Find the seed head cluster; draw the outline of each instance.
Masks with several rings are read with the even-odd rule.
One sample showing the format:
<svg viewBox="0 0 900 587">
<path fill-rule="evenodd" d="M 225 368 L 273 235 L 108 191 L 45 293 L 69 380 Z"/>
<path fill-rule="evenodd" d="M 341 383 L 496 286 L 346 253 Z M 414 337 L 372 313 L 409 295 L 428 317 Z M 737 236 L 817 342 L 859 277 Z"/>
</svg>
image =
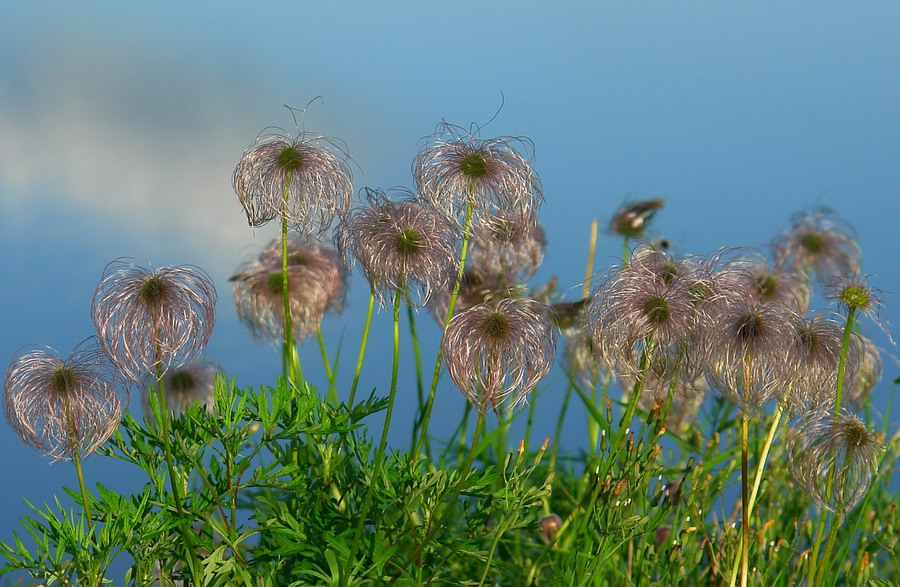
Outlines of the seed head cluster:
<svg viewBox="0 0 900 587">
<path fill-rule="evenodd" d="M 635 377 L 642 369 L 641 364 L 666 364 L 674 356 L 676 361 L 667 372 L 687 380 L 695 379 L 694 366 L 697 362 L 694 357 L 695 333 L 701 309 L 717 286 L 705 276 L 706 271 L 701 261 L 690 259 L 676 259 L 664 251 L 650 247 L 640 247 L 634 254 L 628 263 L 614 269 L 592 294 L 586 310 L 594 348 L 598 358 L 606 364 L 607 368 L 623 377 Z"/>
<path fill-rule="evenodd" d="M 322 244 L 300 238 L 293 238 L 287 244 L 287 277 L 293 336 L 295 340 L 301 341 L 318 331 L 322 318 L 327 311 L 342 312 L 345 299 L 348 275 L 340 261 L 336 251 Z M 275 239 L 251 262 L 229 279 L 235 282 L 234 299 L 238 317 L 256 340 L 277 344 L 283 341 L 284 323 L 283 272 L 281 242 Z"/>
<path fill-rule="evenodd" d="M 549 371 L 553 364 L 556 342 L 556 331 L 547 314 L 549 310 L 546 305 L 528 298 L 518 299 L 506 299 L 477 305 L 454 316 L 446 326 L 441 344 L 445 364 L 452 380 L 473 406 L 482 413 L 491 407 L 498 416 L 504 411 L 504 403 L 511 409 L 524 402 L 540 381 Z"/>
<path fill-rule="evenodd" d="M 343 258 L 348 264 L 354 259 L 358 262 L 365 277 L 383 305 L 400 289 L 414 305 L 424 305 L 435 292 L 444 291 L 452 287 L 457 272 L 456 227 L 425 201 L 408 196 L 396 201 L 389 199 L 385 193 L 370 191 L 368 206 L 357 208 L 342 219 L 336 230 L 336 242 Z"/>
<path fill-rule="evenodd" d="M 203 270 L 194 266 L 168 266 L 157 269 L 143 267 L 135 259 L 119 258 L 107 265 L 95 291 L 91 307 L 91 315 L 98 334 L 101 347 L 110 357 L 124 377 L 131 382 L 139 383 L 150 374 L 156 376 L 158 369 L 177 368 L 199 357 L 203 351 L 214 327 L 217 296 L 213 282 Z"/>
<path fill-rule="evenodd" d="M 13 359 L 7 369 L 4 382 L 4 414 L 8 423 L 25 443 L 50 457 L 53 462 L 72 459 L 76 450 L 79 456 L 87 456 L 110 437 L 118 427 L 122 416 L 123 406 L 116 389 L 119 379 L 115 366 L 99 346 L 95 337 L 91 337 L 78 345 L 66 359 L 62 359 L 50 348 L 23 349 Z"/>
<path fill-rule="evenodd" d="M 262 226 L 274 218 L 284 218 L 298 231 L 308 235 L 328 229 L 336 215 L 343 213 L 349 208 L 353 193 L 350 171 L 346 164 L 347 156 L 342 144 L 336 140 L 320 136 L 302 134 L 295 138 L 279 135 L 261 137 L 247 148 L 233 173 L 233 187 L 252 227 Z"/>
</svg>

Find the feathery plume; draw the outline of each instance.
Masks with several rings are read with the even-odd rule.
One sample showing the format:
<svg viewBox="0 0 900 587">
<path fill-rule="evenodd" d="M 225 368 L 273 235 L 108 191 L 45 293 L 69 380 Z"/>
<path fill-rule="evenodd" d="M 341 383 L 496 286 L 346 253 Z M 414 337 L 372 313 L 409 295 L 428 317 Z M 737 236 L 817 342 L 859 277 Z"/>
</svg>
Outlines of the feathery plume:
<svg viewBox="0 0 900 587">
<path fill-rule="evenodd" d="M 477 305 L 453 317 L 445 329 L 441 343 L 444 361 L 452 380 L 473 406 L 483 414 L 490 406 L 498 416 L 507 397 L 512 398 L 508 408 L 513 408 L 525 401 L 541 379 L 548 373 L 553 363 L 556 341 L 556 331 L 548 315 L 548 309 L 546 305 L 531 299 L 506 299 Z"/>
<path fill-rule="evenodd" d="M 100 348 L 94 336 L 80 343 L 64 361 L 52 348 L 21 349 L 8 366 L 5 377 L 4 394 L 4 412 L 7 422 L 25 443 L 49 456 L 55 462 L 75 458 L 75 451 L 81 456 L 87 456 L 114 433 L 121 420 L 123 407 L 116 389 L 118 378 L 115 366 Z"/>
<path fill-rule="evenodd" d="M 352 197 L 352 185 L 350 171 L 346 164 L 348 158 L 344 145 L 337 140 L 321 136 L 302 133 L 297 136 L 276 135 L 257 138 L 245 151 L 233 173 L 233 187 L 252 227 L 260 227 L 275 218 L 284 218 L 297 230 L 306 235 L 325 231 L 331 224 L 335 216 L 349 209 Z"/>
<path fill-rule="evenodd" d="M 213 282 L 203 270 L 194 266 L 168 266 L 157 269 L 147 269 L 138 264 L 136 259 L 120 258 L 108 264 L 95 291 L 91 307 L 91 316 L 98 333 L 100 344 L 127 380 L 137 384 L 162 367 L 177 368 L 198 357 L 203 351 L 214 326 L 217 295 Z"/>
<path fill-rule="evenodd" d="M 293 339 L 300 341 L 317 332 L 326 311 L 339 312 L 343 309 L 347 286 L 347 274 L 334 250 L 319 243 L 293 237 L 288 243 L 288 285 Z M 256 260 L 246 265 L 229 279 L 235 283 L 234 300 L 239 319 L 250 331 L 252 337 L 257 340 L 276 344 L 283 341 L 284 329 L 284 311 L 281 242 L 274 239 L 260 254 Z"/>
<path fill-rule="evenodd" d="M 416 156 L 413 169 L 417 192 L 457 223 L 470 203 L 475 217 L 495 215 L 503 212 L 525 218 L 536 211 L 543 199 L 539 177 L 531 166 L 532 143 L 526 139 L 513 137 L 481 138 L 456 125 L 441 122 L 436 133 L 426 140 L 426 144 Z"/>
<path fill-rule="evenodd" d="M 398 289 L 403 290 L 413 305 L 424 305 L 436 291 L 442 291 L 451 287 L 456 275 L 456 228 L 426 202 L 413 198 L 407 191 L 404 198 L 397 201 L 391 200 L 385 192 L 370 190 L 368 196 L 369 205 L 355 210 L 341 219 L 336 231 L 336 243 L 346 264 L 354 257 L 359 263 L 364 275 L 382 304 L 391 299 Z"/>
</svg>

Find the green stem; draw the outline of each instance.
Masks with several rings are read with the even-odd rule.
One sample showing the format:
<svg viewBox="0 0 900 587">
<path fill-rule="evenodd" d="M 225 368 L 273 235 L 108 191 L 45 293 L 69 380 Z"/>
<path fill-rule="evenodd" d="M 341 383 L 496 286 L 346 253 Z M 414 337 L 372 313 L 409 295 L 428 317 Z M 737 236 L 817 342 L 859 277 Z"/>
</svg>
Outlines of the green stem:
<svg viewBox="0 0 900 587">
<path fill-rule="evenodd" d="M 202 577 L 200 564 L 194 546 L 193 533 L 183 509 L 179 476 L 175 468 L 172 454 L 170 438 L 168 427 L 169 415 L 163 381 L 163 371 L 161 361 L 161 353 L 157 342 L 156 360 L 157 390 L 160 412 L 160 430 L 163 441 L 164 454 L 169 474 L 170 482 L 177 512 L 179 524 L 189 556 L 189 564 L 195 585 L 202 585 Z"/>
<path fill-rule="evenodd" d="M 281 233 L 282 255 L 282 292 L 284 312 L 283 370 L 285 378 L 289 385 L 293 384 L 298 389 L 302 378 L 299 374 L 299 361 L 294 347 L 292 317 L 290 307 L 290 301 L 288 271 L 288 228 L 287 211 L 290 192 L 289 188 L 292 172 L 288 169 L 285 173 L 285 179 L 282 202 L 282 229 Z"/>
<path fill-rule="evenodd" d="M 459 262 L 456 278 L 449 302 L 443 326 L 445 329 L 452 318 L 464 275 L 464 269 L 467 255 L 471 224 L 474 207 L 474 202 L 470 196 L 467 204 Z M 431 455 L 430 442 L 428 438 L 428 428 L 433 407 L 436 390 L 440 377 L 443 355 L 442 350 L 439 346 L 430 391 L 424 412 L 419 440 L 412 455 L 414 464 L 424 447 L 427 457 Z"/>
<path fill-rule="evenodd" d="M 569 384 L 566 389 L 559 415 L 557 421 L 554 433 L 554 440 L 548 464 L 549 471 L 555 471 L 559 448 L 562 429 L 573 389 L 575 384 L 570 380 Z"/>
<path fill-rule="evenodd" d="M 415 313 L 413 305 L 407 300 L 406 302 L 408 322 L 415 364 L 417 400 L 417 404 L 416 419 L 413 426 L 411 445 L 411 450 L 415 450 L 415 444 L 417 439 L 419 426 L 421 425 L 424 414 L 425 400 L 424 384 L 422 374 L 422 365 L 421 356 L 415 321 Z"/>
<path fill-rule="evenodd" d="M 624 414 L 619 424 L 619 428 L 611 445 L 611 451 L 609 454 L 609 458 L 602 474 L 599 478 L 605 478 L 611 469 L 630 428 L 630 425 L 635 413 L 638 402 L 643 389 L 644 379 L 650 366 L 651 357 L 654 351 L 655 343 L 650 336 L 645 341 L 645 345 L 641 357 L 638 376 L 633 386 L 632 393 Z"/>
<path fill-rule="evenodd" d="M 746 409 L 742 412 L 741 427 L 741 466 L 742 478 L 741 482 L 742 520 L 741 563 L 741 571 L 740 575 L 742 587 L 746 587 L 748 582 L 749 560 L 749 523 L 750 519 L 749 500 L 748 469 L 748 447 L 749 425 L 749 415 Z"/>
<path fill-rule="evenodd" d="M 786 399 L 782 399 L 777 406 L 765 442 L 755 473 L 754 484 L 749 497 L 748 507 L 749 511 L 753 511 L 763 476 L 764 469 L 771 446 L 786 405 Z M 729 585 L 735 584 L 739 566 L 739 558 L 736 557 L 731 572 Z M 743 535 L 741 535 L 740 544 L 741 549 L 743 549 Z"/>
<path fill-rule="evenodd" d="M 76 440 L 78 436 L 77 431 L 77 427 L 72 416 L 68 397 L 64 396 L 66 426 L 73 444 L 72 449 L 72 454 L 80 489 L 82 503 L 88 528 L 92 535 L 93 529 L 92 514 L 89 505 L 86 488 L 84 482 L 83 472 L 80 452 Z"/>
<path fill-rule="evenodd" d="M 328 397 L 334 406 L 338 405 L 338 400 L 335 383 L 335 375 L 332 368 L 324 338 L 320 328 L 317 332 L 317 339 L 319 348 L 329 385 L 328 392 Z"/>
<path fill-rule="evenodd" d="M 364 328 L 359 353 L 352 383 L 349 396 L 348 405 L 352 410 L 362 368 L 367 345 L 368 337 L 370 330 L 375 299 L 374 292 L 370 294 Z"/>
<path fill-rule="evenodd" d="M 374 491 L 376 486 L 380 483 L 381 471 L 386 450 L 389 430 L 395 401 L 398 380 L 399 366 L 399 346 L 400 342 L 399 327 L 399 316 L 402 290 L 398 289 L 395 295 L 393 310 L 393 354 L 390 389 L 384 424 L 380 441 L 375 457 L 375 462 L 373 466 L 373 474 L 360 514 L 350 559 L 354 560 L 360 543 L 368 512 L 371 506 Z"/>
<path fill-rule="evenodd" d="M 823 559 L 817 571 L 819 554 L 828 515 L 824 509 L 821 515 L 813 548 L 809 577 L 811 585 L 819 584 L 824 578 L 824 571 L 828 566 L 831 549 L 840 526 L 843 521 L 843 512 L 839 503 L 829 531 L 826 549 L 822 554 Z M 849 307 L 842 339 L 841 353 L 838 366 L 834 412 L 834 426 L 836 427 L 841 412 L 846 363 L 847 356 L 857 311 L 856 307 Z M 832 495 L 834 480 L 836 473 L 833 459 L 826 480 L 826 499 L 830 499 Z"/>
<path fill-rule="evenodd" d="M 75 466 L 80 489 L 85 516 L 90 533 L 93 533 L 93 526 L 91 508 L 90 510 L 84 479 L 80 452 L 77 446 L 73 448 L 73 459 Z"/>
</svg>

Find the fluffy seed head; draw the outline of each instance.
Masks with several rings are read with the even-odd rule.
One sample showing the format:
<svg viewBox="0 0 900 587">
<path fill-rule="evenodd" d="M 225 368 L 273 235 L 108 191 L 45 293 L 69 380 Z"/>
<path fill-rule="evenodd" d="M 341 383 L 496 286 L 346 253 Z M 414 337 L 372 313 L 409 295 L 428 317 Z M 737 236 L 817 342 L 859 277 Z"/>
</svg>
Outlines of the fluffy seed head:
<svg viewBox="0 0 900 587">
<path fill-rule="evenodd" d="M 820 283 L 827 282 L 830 278 L 858 271 L 861 259 L 861 251 L 851 234 L 852 230 L 846 223 L 834 216 L 830 210 L 822 209 L 807 214 L 799 218 L 790 229 L 774 240 L 776 266 L 787 271 L 809 273 L 814 272 Z"/>
<path fill-rule="evenodd" d="M 837 322 L 821 315 L 817 315 L 807 319 L 802 319 L 794 325 L 797 332 L 794 342 L 794 347 L 790 355 L 795 362 L 796 372 L 788 398 L 788 408 L 795 413 L 808 412 L 818 408 L 833 405 L 837 382 L 837 373 L 840 360 L 844 327 Z M 845 381 L 851 381 L 855 378 L 862 356 L 863 349 L 860 338 L 855 335 L 851 335 L 845 360 Z"/>
<path fill-rule="evenodd" d="M 94 294 L 91 309 L 91 316 L 98 333 L 101 347 L 110 357 L 125 378 L 134 383 L 139 383 L 149 374 L 155 374 L 158 366 L 176 368 L 198 357 L 203 351 L 214 326 L 217 295 L 213 282 L 203 270 L 194 266 L 168 266 L 157 269 L 141 267 L 136 259 L 119 258 L 107 265 Z"/>
<path fill-rule="evenodd" d="M 507 212 L 480 218 L 473 226 L 473 237 L 466 267 L 477 273 L 486 281 L 496 281 L 500 287 L 510 288 L 522 285 L 532 276 L 542 263 L 547 243 L 543 229 L 535 217 L 531 214 L 523 218 Z"/>
<path fill-rule="evenodd" d="M 122 417 L 122 403 L 116 391 L 118 379 L 115 366 L 100 348 L 95 337 L 91 337 L 78 345 L 64 361 L 50 348 L 23 349 L 13 358 L 6 371 L 4 391 L 4 412 L 7 422 L 25 443 L 49 456 L 55 462 L 72 459 L 76 450 L 80 456 L 87 456 L 114 433 Z"/>
<path fill-rule="evenodd" d="M 490 406 L 499 416 L 507 397 L 511 397 L 509 409 L 523 403 L 552 366 L 556 341 L 556 332 L 548 315 L 549 309 L 544 303 L 527 299 L 506 299 L 477 305 L 454 316 L 445 328 L 441 344 L 444 361 L 452 380 L 475 408 L 484 413 Z"/>
<path fill-rule="evenodd" d="M 682 367 L 686 361 L 679 350 L 672 348 L 665 354 L 655 354 L 647 370 L 641 374 L 642 388 L 638 401 L 638 407 L 648 412 L 658 404 L 666 402 L 671 391 L 672 395 L 666 419 L 667 426 L 678 433 L 694 422 L 707 392 L 705 377 L 692 377 L 693 371 Z M 630 373 L 622 373 L 619 379 L 623 390 L 623 401 L 627 401 L 638 379 L 638 374 Z"/>
<path fill-rule="evenodd" d="M 297 231 L 307 235 L 326 230 L 331 224 L 335 216 L 344 212 L 349 208 L 352 197 L 352 186 L 350 172 L 346 164 L 347 156 L 344 146 L 334 139 L 304 133 L 295 138 L 279 135 L 258 138 L 245 151 L 233 174 L 233 187 L 252 227 L 258 227 L 275 218 L 285 217 Z"/>
<path fill-rule="evenodd" d="M 753 302 L 739 296 L 717 306 L 716 311 L 708 316 L 701 331 L 703 355 L 705 359 L 705 369 L 711 386 L 741 409 L 753 413 L 761 413 L 766 402 L 787 392 L 795 373 L 795 365 L 791 353 L 796 347 L 798 334 L 795 326 L 801 319 L 794 311 L 782 304 L 767 302 Z"/>
<path fill-rule="evenodd" d="M 799 274 L 771 268 L 765 258 L 755 252 L 748 252 L 726 262 L 723 273 L 732 283 L 732 289 L 742 292 L 745 297 L 754 301 L 782 303 L 800 312 L 805 312 L 809 305 L 810 293 L 806 280 Z"/>
<path fill-rule="evenodd" d="M 369 205 L 357 209 L 343 217 L 336 231 L 336 242 L 346 263 L 356 259 L 375 293 L 383 305 L 401 288 L 412 303 L 423 306 L 435 292 L 448 289 L 456 275 L 456 227 L 424 201 L 407 196 L 397 201 L 389 199 L 384 192 L 369 191 Z"/>
<path fill-rule="evenodd" d="M 883 448 L 873 432 L 869 430 L 859 418 L 844 409 L 836 419 L 828 410 L 818 410 L 804 416 L 795 430 L 788 435 L 785 451 L 789 458 L 789 466 L 795 480 L 818 505 L 829 510 L 846 514 L 864 497 L 870 487 L 877 464 L 877 460 Z M 830 495 L 827 490 L 827 477 L 833 469 L 833 480 Z"/>
<path fill-rule="evenodd" d="M 879 349 L 871 340 L 863 336 L 855 336 L 854 339 L 859 341 L 860 353 L 859 365 L 853 377 L 845 379 L 844 404 L 849 407 L 856 410 L 862 409 L 871 392 L 881 379 L 882 375 L 882 363 Z"/>
<path fill-rule="evenodd" d="M 317 332 L 326 311 L 339 312 L 343 309 L 347 286 L 347 274 L 334 250 L 319 243 L 294 238 L 288 242 L 288 263 L 287 274 L 289 301 L 294 339 L 300 341 Z M 249 330 L 253 339 L 274 344 L 282 343 L 284 332 L 284 310 L 281 241 L 275 239 L 264 249 L 256 260 L 247 264 L 229 279 L 235 282 L 234 299 L 239 319 Z"/>
<path fill-rule="evenodd" d="M 639 248 L 628 264 L 614 269 L 593 292 L 586 311 L 595 351 L 608 368 L 622 376 L 635 376 L 639 373 L 642 357 L 649 352 L 649 363 L 669 360 L 673 352 L 683 360 L 672 372 L 688 379 L 696 378 L 691 366 L 697 363 L 689 355 L 693 346 L 692 339 L 703 300 L 697 297 L 699 283 L 708 294 L 713 283 L 703 279 L 698 265 L 685 260 L 677 260 L 664 252 L 647 248 Z"/>
<path fill-rule="evenodd" d="M 222 372 L 221 367 L 214 361 L 203 359 L 191 363 L 175 370 L 169 370 L 163 378 L 163 387 L 165 394 L 166 402 L 170 412 L 175 415 L 185 412 L 188 407 L 195 402 L 199 402 L 210 414 L 215 410 L 214 387 L 216 375 Z M 151 388 L 157 386 L 156 378 L 150 378 L 146 383 L 142 397 L 142 402 L 145 418 L 152 418 L 152 412 L 150 408 L 150 398 Z"/>
<path fill-rule="evenodd" d="M 530 163 L 532 146 L 527 139 L 508 137 L 482 139 L 458 126 L 442 123 L 435 134 L 427 139 L 425 147 L 420 150 L 414 161 L 413 170 L 417 191 L 437 208 L 456 221 L 464 214 L 468 203 L 472 204 L 475 217 L 503 212 L 524 218 L 536 211 L 542 200 L 540 181 Z"/>
<path fill-rule="evenodd" d="M 563 354 L 563 369 L 569 378 L 584 389 L 593 389 L 609 380 L 610 376 L 607 370 L 603 369 L 594 352 L 592 337 L 590 331 L 584 328 L 572 329 L 565 334 L 565 344 Z"/>
</svg>

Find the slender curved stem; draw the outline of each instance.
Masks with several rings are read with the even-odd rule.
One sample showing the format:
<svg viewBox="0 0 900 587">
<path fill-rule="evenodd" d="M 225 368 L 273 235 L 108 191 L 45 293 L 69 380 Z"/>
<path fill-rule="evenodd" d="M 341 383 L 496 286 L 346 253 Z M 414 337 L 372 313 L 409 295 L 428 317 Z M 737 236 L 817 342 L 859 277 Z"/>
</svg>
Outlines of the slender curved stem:
<svg viewBox="0 0 900 587">
<path fill-rule="evenodd" d="M 367 346 L 368 337 L 370 330 L 372 318 L 375 299 L 375 295 L 373 291 L 370 295 L 360 349 L 348 400 L 348 405 L 352 409 L 359 381 L 365 355 Z"/>
<path fill-rule="evenodd" d="M 600 478 L 604 478 L 610 471 L 626 437 L 638 403 L 644 384 L 644 379 L 650 366 L 651 357 L 654 351 L 655 343 L 650 336 L 645 341 L 645 346 L 641 358 L 639 368 L 639 375 L 636 380 L 632 389 L 632 393 L 624 414 L 620 422 L 619 428 L 612 443 L 608 461 Z"/>
<path fill-rule="evenodd" d="M 172 454 L 170 436 L 168 427 L 169 413 L 163 381 L 163 370 L 161 360 L 161 352 L 157 341 L 156 356 L 157 386 L 156 390 L 159 400 L 160 422 L 160 430 L 163 441 L 164 455 L 168 470 L 172 492 L 177 512 L 179 524 L 189 556 L 189 564 L 195 585 L 203 585 L 200 564 L 195 549 L 192 530 L 188 523 L 183 507 L 180 487 L 180 483 Z"/>
<path fill-rule="evenodd" d="M 850 307 L 848 312 L 842 339 L 841 353 L 838 366 L 834 412 L 834 425 L 836 426 L 842 407 L 843 390 L 848 349 L 856 316 L 856 308 Z M 808 578 L 811 586 L 821 583 L 824 578 L 823 574 L 828 565 L 828 557 L 830 557 L 830 546 L 826 546 L 821 565 L 817 565 L 828 516 L 827 511 L 823 509 L 820 519 L 813 548 Z M 828 544 L 833 545 L 839 528 L 843 520 L 843 513 L 838 509 L 829 531 Z M 826 479 L 826 497 L 830 498 L 832 494 L 835 474 L 835 464 L 833 460 Z"/>
<path fill-rule="evenodd" d="M 85 516 L 89 530 L 92 532 L 93 530 L 92 514 L 89 505 L 84 479 L 81 459 L 78 447 L 73 447 L 73 460 L 75 465 Z"/>
<path fill-rule="evenodd" d="M 390 389 L 385 419 L 379 446 L 375 455 L 375 459 L 371 481 L 359 515 L 359 519 L 352 548 L 350 560 L 355 560 L 356 553 L 360 543 L 368 512 L 370 508 L 375 487 L 380 483 L 381 471 L 387 446 L 387 440 L 396 396 L 399 368 L 399 318 L 402 290 L 398 289 L 395 295 L 393 309 L 393 354 Z"/>
<path fill-rule="evenodd" d="M 469 240 L 472 217 L 474 210 L 474 204 L 470 196 L 467 205 L 459 263 L 456 279 L 448 305 L 443 327 L 446 328 L 453 315 L 463 278 Z M 414 464 L 424 447 L 426 453 L 430 458 L 430 442 L 428 438 L 428 428 L 433 407 L 436 390 L 440 376 L 442 365 L 443 353 L 441 348 L 438 349 L 430 392 L 424 412 L 419 440 L 412 455 Z"/>
<path fill-rule="evenodd" d="M 283 368 L 286 381 L 298 388 L 302 380 L 299 363 L 299 359 L 297 355 L 293 338 L 293 328 L 290 301 L 288 270 L 288 230 L 287 211 L 290 192 L 289 187 L 292 175 L 292 171 L 286 170 L 282 202 L 282 229 L 281 233 L 282 255 L 282 293 L 284 310 Z"/>
<path fill-rule="evenodd" d="M 583 298 L 586 299 L 590 296 L 591 281 L 592 281 L 596 250 L 598 231 L 598 223 L 596 219 L 593 219 L 591 223 L 591 227 L 589 243 L 588 258 L 587 262 L 585 279 L 583 289 Z"/>
<path fill-rule="evenodd" d="M 749 414 L 745 409 L 742 414 L 741 425 L 741 461 L 742 483 L 741 481 L 742 521 L 741 560 L 741 571 L 740 575 L 742 587 L 746 587 L 748 582 L 749 560 L 749 524 L 750 520 L 748 478 L 748 456 Z"/>
<path fill-rule="evenodd" d="M 328 391 L 328 397 L 332 404 L 333 405 L 337 406 L 339 402 L 337 396 L 335 381 L 335 374 L 332 368 L 325 341 L 321 331 L 321 328 L 317 332 L 317 341 L 329 384 Z"/>
<path fill-rule="evenodd" d="M 422 365 L 420 348 L 415 321 L 415 311 L 413 306 L 407 299 L 406 303 L 408 323 L 415 364 L 417 400 L 417 406 L 416 417 L 413 427 L 411 443 L 411 450 L 414 450 L 418 434 L 418 430 L 424 415 L 425 399 L 424 384 L 422 376 Z"/>
<path fill-rule="evenodd" d="M 755 474 L 753 487 L 749 497 L 748 510 L 753 511 L 763 476 L 765 466 L 769 452 L 786 405 L 786 400 L 783 398 L 778 404 L 774 413 L 772 422 L 769 429 Z M 736 556 L 731 572 L 729 584 L 733 585 L 735 583 L 739 567 L 739 560 Z M 743 549 L 743 533 L 740 538 L 741 544 L 741 549 Z"/>
</svg>

